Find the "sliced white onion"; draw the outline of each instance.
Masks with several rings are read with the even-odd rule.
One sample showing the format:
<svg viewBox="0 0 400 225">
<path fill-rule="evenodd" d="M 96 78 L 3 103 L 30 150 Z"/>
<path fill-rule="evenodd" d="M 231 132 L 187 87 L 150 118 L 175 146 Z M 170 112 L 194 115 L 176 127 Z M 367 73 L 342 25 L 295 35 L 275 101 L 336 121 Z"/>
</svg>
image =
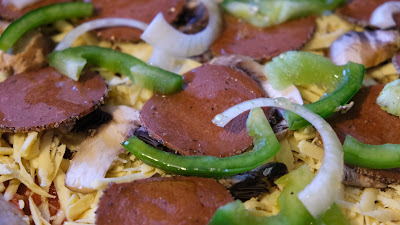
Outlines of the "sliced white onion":
<svg viewBox="0 0 400 225">
<path fill-rule="evenodd" d="M 275 107 L 289 110 L 301 116 L 308 121 L 317 129 L 321 136 L 324 144 L 324 155 L 321 167 L 313 181 L 302 191 L 298 195 L 299 198 L 310 213 L 315 217 L 316 217 L 326 211 L 332 204 L 335 200 L 340 190 L 343 171 L 343 151 L 342 146 L 336 134 L 327 122 L 318 115 L 312 112 L 303 106 L 289 102 L 289 100 L 282 98 L 275 99 L 263 98 L 248 100 L 230 108 L 224 112 L 216 116 L 212 121 L 217 125 L 223 127 L 231 120 L 247 110 L 258 107 Z"/>
<path fill-rule="evenodd" d="M 139 29 L 144 30 L 146 29 L 148 25 L 147 24 L 140 21 L 134 19 L 120 18 L 102 18 L 104 19 L 99 19 L 90 21 L 82 24 L 78 26 L 74 29 L 69 32 L 64 38 L 56 47 L 55 49 L 56 51 L 63 50 L 70 47 L 77 38 L 83 34 L 91 30 L 102 28 L 123 26 L 135 28 Z"/>
<path fill-rule="evenodd" d="M 2 0 L 2 4 L 5 5 L 12 5 L 19 10 L 20 10 L 26 7 L 27 6 L 37 2 L 41 0 Z"/>
<path fill-rule="evenodd" d="M 168 53 L 164 51 L 157 48 L 153 48 L 153 51 L 151 57 L 148 61 L 149 64 L 156 66 L 168 71 L 172 71 L 174 69 L 176 62 L 177 59 L 174 56 L 168 55 Z"/>
<path fill-rule="evenodd" d="M 209 15 L 209 19 L 208 24 L 205 29 L 195 34 L 185 34 L 177 30 L 166 21 L 161 13 L 158 14 L 149 25 L 140 38 L 156 48 L 164 51 L 175 57 L 188 57 L 202 54 L 207 50 L 220 33 L 222 26 L 222 21 L 220 11 L 216 0 L 200 0 L 200 2 L 204 4 L 208 11 Z"/>
<path fill-rule="evenodd" d="M 400 12 L 400 2 L 398 1 L 390 1 L 382 4 L 375 9 L 371 15 L 370 20 L 370 24 L 376 27 L 383 29 L 385 29 L 396 26 L 396 24 L 393 18 L 393 14 L 397 12 Z"/>
<path fill-rule="evenodd" d="M 291 102 L 296 103 L 302 105 L 304 104 L 302 97 L 300 93 L 300 92 L 295 85 L 290 85 L 285 88 L 286 89 L 280 90 L 276 89 L 272 87 L 271 83 L 267 80 L 268 81 L 261 82 L 261 84 L 263 88 L 267 94 L 268 97 L 273 98 L 277 98 L 282 97 L 290 100 Z"/>
</svg>

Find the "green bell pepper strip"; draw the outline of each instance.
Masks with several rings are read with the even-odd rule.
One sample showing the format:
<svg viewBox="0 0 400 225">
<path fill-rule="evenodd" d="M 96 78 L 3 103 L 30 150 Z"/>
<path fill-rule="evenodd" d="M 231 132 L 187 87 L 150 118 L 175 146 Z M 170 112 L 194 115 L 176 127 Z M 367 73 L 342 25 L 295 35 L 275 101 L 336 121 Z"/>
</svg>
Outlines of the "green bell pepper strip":
<svg viewBox="0 0 400 225">
<path fill-rule="evenodd" d="M 343 146 L 344 154 L 344 159 L 345 163 L 355 166 L 366 168 L 375 169 L 387 169 L 396 168 L 400 167 L 400 145 L 396 144 L 371 145 L 362 143 L 358 141 L 350 135 L 347 135 Z"/>
<path fill-rule="evenodd" d="M 2 34 L 0 38 L 0 49 L 6 52 L 15 44 L 15 42 L 27 32 L 42 25 L 48 24 L 59 20 L 73 18 L 84 17 L 91 16 L 93 12 L 93 4 L 89 3 L 79 2 L 71 2 L 67 3 L 59 3 L 46 6 L 33 10 L 29 12 L 9 25 L 6 29 Z"/>
<path fill-rule="evenodd" d="M 278 204 L 280 205 L 280 211 L 277 215 L 268 217 L 262 216 L 252 215 L 250 211 L 247 211 L 240 200 L 235 201 L 219 208 L 209 223 L 209 225 L 223 225 L 227 224 L 232 225 L 240 225 L 244 224 L 249 225 L 294 225 L 292 224 L 301 225 L 317 224 L 334 225 L 340 224 L 343 225 L 348 225 L 350 224 L 337 206 L 334 203 L 331 208 L 323 214 L 320 218 L 316 219 L 311 215 L 298 198 L 297 194 L 307 186 L 312 180 L 314 176 L 308 168 L 307 166 L 303 166 L 279 178 L 275 183 L 284 187 L 278 200 Z"/>
<path fill-rule="evenodd" d="M 181 76 L 165 70 L 149 65 L 133 56 L 107 48 L 92 46 L 82 46 L 80 47 L 69 48 L 61 51 L 55 51 L 48 55 L 47 59 L 50 65 L 55 68 L 60 72 L 75 80 L 79 80 L 79 76 L 87 62 L 127 76 L 136 84 L 162 94 L 171 94 L 182 90 L 183 81 Z"/>
<path fill-rule="evenodd" d="M 323 118 L 326 118 L 330 116 L 334 113 L 336 108 L 343 105 L 347 103 L 361 87 L 365 71 L 365 67 L 363 65 L 351 62 L 348 62 L 344 67 L 343 72 L 343 76 L 340 82 L 334 91 L 324 96 L 316 102 L 304 106 L 309 109 L 313 112 L 319 115 Z M 288 123 L 290 130 L 296 130 L 305 126 L 309 125 L 310 123 L 299 116 L 289 111 L 284 111 L 284 118 Z"/>
<path fill-rule="evenodd" d="M 345 2 L 345 0 L 224 0 L 221 5 L 227 11 L 235 16 L 244 20 L 258 27 L 265 27 L 284 22 L 290 20 L 314 14 L 320 14 L 324 11 L 334 9 Z"/>
<path fill-rule="evenodd" d="M 259 108 L 252 109 L 246 124 L 248 133 L 253 139 L 254 147 L 251 151 L 238 155 L 222 158 L 210 156 L 185 156 L 177 155 L 158 150 L 146 144 L 136 137 L 132 137 L 122 144 L 127 150 L 148 165 L 153 166 L 174 174 L 195 176 L 208 177 L 221 177 L 249 171 L 263 164 L 267 160 L 279 151 L 280 145 L 262 110 Z"/>
</svg>

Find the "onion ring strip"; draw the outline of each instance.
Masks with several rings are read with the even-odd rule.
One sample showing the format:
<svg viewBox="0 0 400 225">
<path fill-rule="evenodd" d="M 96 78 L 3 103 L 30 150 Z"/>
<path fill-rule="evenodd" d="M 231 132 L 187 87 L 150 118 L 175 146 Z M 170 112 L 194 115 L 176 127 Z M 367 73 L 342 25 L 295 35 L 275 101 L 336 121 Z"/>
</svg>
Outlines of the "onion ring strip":
<svg viewBox="0 0 400 225">
<path fill-rule="evenodd" d="M 200 2 L 204 4 L 209 13 L 209 19 L 208 24 L 205 29 L 195 34 L 185 34 L 177 30 L 167 22 L 161 13 L 158 14 L 149 25 L 140 38 L 153 46 L 153 47 L 164 51 L 175 57 L 188 57 L 202 54 L 206 51 L 218 36 L 222 27 L 222 21 L 219 8 L 217 2 L 212 0 L 200 0 Z"/>
<path fill-rule="evenodd" d="M 87 22 L 80 25 L 75 28 L 68 33 L 60 43 L 56 46 L 55 51 L 58 51 L 63 50 L 70 47 L 77 38 L 83 34 L 91 30 L 102 28 L 110 27 L 123 26 L 130 27 L 142 30 L 146 30 L 146 29 L 148 25 L 147 24 L 140 21 L 134 19 L 120 18 L 104 18 L 102 19 L 98 19 Z"/>
<path fill-rule="evenodd" d="M 276 107 L 292 111 L 307 120 L 317 129 L 321 136 L 324 144 L 325 151 L 321 167 L 314 179 L 305 189 L 298 194 L 300 200 L 311 214 L 316 217 L 326 211 L 333 203 L 340 190 L 343 171 L 343 151 L 342 146 L 336 134 L 328 123 L 318 115 L 312 112 L 303 106 L 292 103 L 288 100 L 283 98 L 274 99 L 264 98 L 260 98 L 256 99 L 250 100 L 241 103 L 230 108 L 224 112 L 216 116 L 212 121 L 217 125 L 223 127 L 231 120 L 240 114 L 255 107 Z"/>
</svg>

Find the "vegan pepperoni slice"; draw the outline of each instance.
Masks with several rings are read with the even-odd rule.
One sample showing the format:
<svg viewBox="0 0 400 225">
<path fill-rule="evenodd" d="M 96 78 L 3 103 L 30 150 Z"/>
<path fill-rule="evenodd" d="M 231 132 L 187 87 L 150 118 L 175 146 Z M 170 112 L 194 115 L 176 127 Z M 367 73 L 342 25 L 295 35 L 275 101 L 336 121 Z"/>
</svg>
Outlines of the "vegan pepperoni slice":
<svg viewBox="0 0 400 225">
<path fill-rule="evenodd" d="M 377 97 L 382 90 L 384 86 L 383 84 L 363 88 L 353 97 L 354 105 L 347 113 L 343 114 L 338 113 L 327 120 L 335 131 L 342 143 L 344 142 L 346 135 L 350 135 L 359 141 L 363 143 L 375 145 L 380 145 L 388 143 L 396 144 L 400 144 L 400 118 L 390 114 L 380 108 L 380 107 L 376 102 Z M 371 178 L 377 181 L 387 184 L 400 183 L 400 168 L 386 169 L 370 169 L 355 167 L 354 168 L 356 172 Z"/>
<path fill-rule="evenodd" d="M 286 51 L 299 49 L 311 38 L 316 26 L 316 17 L 312 16 L 290 21 L 266 28 L 262 28 L 256 27 L 227 14 L 224 16 L 225 20 L 225 27 L 219 38 L 215 41 L 211 47 L 212 53 L 217 56 L 234 54 L 248 56 L 260 61 L 266 61 Z"/>
<path fill-rule="evenodd" d="M 19 18 L 25 14 L 30 11 L 47 5 L 64 2 L 71 2 L 74 0 L 41 0 L 36 2 L 21 9 L 18 9 L 14 6 L 10 4 L 6 5 L 3 2 L 3 0 L 0 0 L 0 17 L 7 20 L 15 20 Z"/>
<path fill-rule="evenodd" d="M 150 178 L 122 184 L 113 184 L 106 189 L 99 202 L 98 208 L 96 212 L 96 224 L 100 225 L 117 224 L 122 225 L 149 224 L 181 224 L 206 225 L 219 207 L 233 201 L 232 197 L 224 187 L 213 179 L 193 177 L 178 177 L 168 177 Z"/>
<path fill-rule="evenodd" d="M 390 114 L 383 110 L 381 108 L 376 102 L 377 97 L 382 90 L 384 86 L 383 84 L 363 88 L 353 97 L 354 105 L 347 113 L 343 114 L 337 113 L 332 117 L 327 120 L 335 131 L 342 143 L 343 143 L 347 134 L 352 136 L 359 141 L 367 144 L 380 145 L 388 143 L 396 144 L 400 144 L 400 118 Z"/>
<path fill-rule="evenodd" d="M 182 155 L 208 155 L 220 157 L 224 157 L 239 154 L 248 148 L 252 143 L 252 138 L 248 136 L 245 125 L 249 113 L 245 113 L 236 118 L 223 128 L 219 127 L 212 123 L 212 119 L 217 115 L 230 107 L 246 100 L 265 96 L 263 91 L 256 82 L 243 72 L 226 66 L 206 64 L 189 72 L 184 75 L 185 90 L 173 95 L 165 96 L 155 95 L 147 101 L 142 110 L 141 115 L 141 119 L 143 124 L 147 129 L 151 137 L 173 150 Z"/>
<path fill-rule="evenodd" d="M 106 0 L 91 0 L 95 7 L 97 16 L 93 17 L 96 19 L 110 17 L 118 17 L 136 19 L 145 23 L 150 23 L 159 12 L 162 12 L 164 17 L 168 22 L 172 22 L 182 10 L 185 3 L 185 0 L 112 0 L 114 1 Z M 137 29 L 124 27 L 117 27 L 115 28 L 109 28 L 101 29 L 96 32 L 98 36 L 107 40 L 128 41 L 139 41 L 142 31 Z"/>
<path fill-rule="evenodd" d="M 0 131 L 27 132 L 35 130 L 40 131 L 49 128 L 56 127 L 62 124 L 66 124 L 86 115 L 95 109 L 102 101 L 107 91 L 107 87 L 102 77 L 91 71 L 87 71 L 81 77 L 79 81 L 74 81 L 66 76 L 61 74 L 51 67 L 47 67 L 37 71 L 27 72 L 21 73 L 10 77 L 0 84 Z"/>
<path fill-rule="evenodd" d="M 348 0 L 347 4 L 337 9 L 336 12 L 337 13 L 352 22 L 358 24 L 365 26 L 369 25 L 369 21 L 372 14 L 375 9 L 380 5 L 391 0 Z"/>
</svg>

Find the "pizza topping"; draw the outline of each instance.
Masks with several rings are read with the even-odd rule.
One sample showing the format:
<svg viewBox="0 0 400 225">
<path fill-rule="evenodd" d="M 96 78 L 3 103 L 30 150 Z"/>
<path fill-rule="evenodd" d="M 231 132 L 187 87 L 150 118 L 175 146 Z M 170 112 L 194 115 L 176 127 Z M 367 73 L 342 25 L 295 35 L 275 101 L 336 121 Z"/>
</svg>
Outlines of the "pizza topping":
<svg viewBox="0 0 400 225">
<path fill-rule="evenodd" d="M 4 199 L 3 195 L 0 194 L 0 224 L 20 225 L 25 225 L 27 224 L 24 219 L 21 213 L 16 206 L 8 202 L 8 201 Z"/>
<path fill-rule="evenodd" d="M 336 10 L 336 12 L 349 20 L 349 21 L 365 26 L 369 25 L 370 18 L 373 12 L 377 7 L 386 2 L 391 1 L 392 0 L 351 0 L 353 1 L 348 1 L 348 3 L 342 7 Z"/>
<path fill-rule="evenodd" d="M 376 102 L 377 97 L 385 85 L 376 85 L 368 87 L 362 88 L 357 92 L 352 99 L 355 104 L 346 114 L 337 113 L 333 116 L 327 119 L 343 144 L 345 140 L 346 135 L 350 135 L 362 143 L 374 145 L 380 145 L 389 143 L 394 144 L 400 144 L 400 139 L 398 138 L 400 135 L 400 119 L 396 116 L 391 115 L 380 108 L 380 107 Z"/>
<path fill-rule="evenodd" d="M 265 216 L 255 215 L 245 209 L 244 205 L 238 200 L 221 207 L 218 210 L 214 215 L 209 224 L 212 225 L 237 224 L 259 225 L 270 224 L 317 224 L 321 223 L 326 224 L 341 224 L 345 225 L 350 224 L 342 213 L 339 207 L 333 203 L 328 210 L 319 216 L 317 220 L 307 210 L 302 203 L 297 197 L 298 193 L 302 190 L 313 180 L 314 174 L 309 170 L 307 166 L 303 166 L 283 176 L 275 182 L 282 189 L 283 189 L 278 199 L 278 203 L 280 207 L 279 213 L 270 217 Z"/>
<path fill-rule="evenodd" d="M 156 67 L 148 65 L 142 61 L 131 55 L 110 49 L 94 46 L 80 46 L 82 47 L 69 48 L 62 51 L 56 51 L 50 54 L 48 57 L 49 64 L 62 73 L 75 80 L 78 80 L 81 72 L 86 64 L 89 63 L 103 67 L 113 72 L 119 73 L 127 76 L 136 84 L 162 94 L 170 94 L 182 90 L 182 77 L 178 75 Z"/>
<path fill-rule="evenodd" d="M 192 177 L 178 177 L 170 177 L 150 178 L 122 184 L 113 184 L 106 189 L 100 200 L 98 208 L 96 212 L 96 224 L 100 225 L 111 224 L 193 224 L 207 224 L 217 209 L 221 206 L 233 201 L 232 196 L 228 193 L 224 187 L 212 179 Z"/>
<path fill-rule="evenodd" d="M 231 120 L 247 110 L 259 107 L 275 107 L 292 111 L 308 121 L 317 129 L 321 136 L 324 144 L 324 154 L 321 166 L 316 176 L 313 180 L 303 191 L 298 194 L 299 198 L 310 213 L 315 217 L 320 215 L 328 209 L 334 201 L 340 189 L 340 183 L 342 178 L 343 168 L 343 151 L 340 141 L 327 122 L 317 115 L 303 106 L 292 103 L 286 99 L 282 98 L 277 99 L 260 98 L 256 99 L 248 100 L 232 107 L 217 116 L 212 120 L 215 124 L 222 127 L 229 123 Z M 314 193 L 321 193 L 318 196 Z"/>
<path fill-rule="evenodd" d="M 261 28 L 253 26 L 234 17 L 229 15 L 224 15 L 225 27 L 220 36 L 213 44 L 211 47 L 213 54 L 218 56 L 223 55 L 229 55 L 234 54 L 248 56 L 259 61 L 267 61 L 280 54 L 287 51 L 300 49 L 311 37 L 314 31 L 316 22 L 316 17 L 312 16 L 287 22 L 267 28 Z"/>
<path fill-rule="evenodd" d="M 13 5 L 16 9 L 20 10 L 29 5 L 32 5 L 34 3 L 40 1 L 38 0 L 2 0 L 1 4 L 6 5 Z"/>
<path fill-rule="evenodd" d="M 0 96 L 2 96 L 0 107 L 0 126 L 1 130 L 15 132 L 40 131 L 45 129 L 67 124 L 93 111 L 102 101 L 107 89 L 105 82 L 101 77 L 92 72 L 86 71 L 79 83 L 68 78 L 49 67 L 33 72 L 26 72 L 9 77 L 6 81 L 0 83 Z"/>
<path fill-rule="evenodd" d="M 344 0 L 326 1 L 311 1 L 307 0 L 285 1 L 275 0 L 271 1 L 245 0 L 223 0 L 222 6 L 225 10 L 232 14 L 236 17 L 244 20 L 255 26 L 262 27 L 270 26 L 282 23 L 286 21 L 314 14 L 320 14 L 324 11 L 333 9 L 344 2 Z"/>
<path fill-rule="evenodd" d="M 165 69 L 170 70 L 175 62 L 175 58 L 180 57 L 188 57 L 202 54 L 208 50 L 211 45 L 219 35 L 222 27 L 222 21 L 219 8 L 217 2 L 210 0 L 202 0 L 201 2 L 207 9 L 209 17 L 207 26 L 202 30 L 195 34 L 185 34 L 176 29 L 169 24 L 168 24 L 160 12 L 149 25 L 141 37 L 146 42 L 153 46 L 154 49 L 153 54 L 149 61 L 149 63 L 153 64 Z"/>
<path fill-rule="evenodd" d="M 33 31 L 23 36 L 13 47 L 13 54 L 8 54 L 4 52 L 0 52 L 0 70 L 8 75 L 16 74 L 21 73 L 27 71 L 37 70 L 41 68 L 46 65 L 46 58 L 47 54 L 51 52 L 53 45 L 52 41 L 39 32 Z"/>
<path fill-rule="evenodd" d="M 275 58 L 265 66 L 266 73 L 273 84 L 281 88 L 290 83 L 298 84 L 315 83 L 321 83 L 327 86 L 331 92 L 315 102 L 304 106 L 324 118 L 332 115 L 339 106 L 345 105 L 358 90 L 361 86 L 364 75 L 365 67 L 362 65 L 350 62 L 346 65 L 340 66 L 333 65 L 330 61 L 322 56 L 306 52 L 287 52 Z M 291 129 L 295 130 L 310 124 L 301 117 L 289 111 L 284 111 L 284 117 Z"/>
<path fill-rule="evenodd" d="M 264 67 L 249 57 L 237 55 L 230 55 L 228 56 L 223 56 L 219 57 L 212 61 L 212 65 L 223 65 L 231 67 L 237 69 L 241 70 L 246 73 L 260 84 L 266 93 L 268 97 L 273 98 L 284 97 L 295 103 L 299 104 L 303 104 L 303 100 L 298 89 L 293 85 L 288 85 L 285 89 L 281 90 L 275 88 L 271 85 L 271 81 L 267 80 L 267 76 L 264 72 Z"/>
<path fill-rule="evenodd" d="M 394 81 L 385 85 L 385 86 L 379 95 L 377 99 L 377 104 L 381 106 L 382 109 L 393 115 L 399 116 L 400 118 L 400 80 L 398 79 Z"/>
<path fill-rule="evenodd" d="M 145 163 L 172 173 L 182 175 L 189 175 L 207 177 L 221 177 L 246 172 L 251 170 L 263 164 L 268 159 L 275 155 L 280 150 L 280 145 L 273 132 L 264 114 L 263 110 L 259 109 L 251 111 L 246 124 L 248 133 L 253 139 L 254 146 L 252 151 L 247 152 L 240 155 L 222 158 L 210 156 L 182 156 L 176 155 L 155 149 L 147 145 L 136 137 L 131 138 L 122 145 Z"/>
<path fill-rule="evenodd" d="M 31 11 L 27 13 L 23 16 L 9 25 L 5 31 L 2 34 L 0 38 L 0 49 L 6 52 L 28 31 L 40 26 L 54 22 L 58 20 L 72 18 L 90 16 L 93 11 L 93 5 L 89 3 L 77 2 L 71 2 L 69 3 L 62 3 L 45 6 L 41 8 Z"/>
<path fill-rule="evenodd" d="M 123 26 L 140 29 L 140 30 L 144 30 L 147 28 L 147 24 L 137 20 L 124 18 L 105 18 L 99 19 L 89 21 L 79 25 L 72 30 L 65 36 L 61 42 L 59 42 L 55 49 L 57 51 L 63 50 L 72 46 L 72 45 L 77 38 L 83 34 L 89 31 L 101 28 L 112 27 Z"/>
<path fill-rule="evenodd" d="M 112 1 L 106 0 L 92 0 L 96 10 L 96 16 L 90 19 L 97 19 L 111 17 L 119 17 L 139 20 L 145 23 L 150 23 L 159 12 L 164 15 L 166 20 L 170 23 L 175 20 L 182 10 L 185 2 L 184 0 L 167 0 L 169 1 L 161 0 L 116 0 Z M 118 27 L 114 28 L 99 29 L 96 33 L 99 37 L 109 40 L 124 41 L 139 41 L 142 31 L 140 30 L 129 28 Z"/>
<path fill-rule="evenodd" d="M 385 29 L 393 27 L 396 27 L 395 14 L 400 12 L 400 2 L 395 1 L 391 1 L 382 4 L 374 10 L 370 18 L 370 24 L 381 29 Z"/>
<path fill-rule="evenodd" d="M 387 184 L 381 182 L 357 172 L 358 168 L 345 164 L 344 167 L 344 171 L 342 183 L 346 185 L 369 188 L 371 187 L 376 188 L 386 188 Z"/>
<path fill-rule="evenodd" d="M 65 2 L 69 2 L 72 0 L 1 0 L 0 3 L 0 17 L 5 19 L 8 20 L 15 20 L 21 17 L 28 12 L 38 8 L 53 4 Z"/>
<path fill-rule="evenodd" d="M 344 159 L 345 163 L 355 166 L 366 168 L 375 169 L 389 169 L 393 168 L 400 167 L 400 145 L 390 144 L 376 145 L 372 145 L 364 144 L 358 141 L 349 135 L 347 135 L 343 146 L 344 154 Z"/>
<path fill-rule="evenodd" d="M 125 149 L 120 144 L 133 135 L 134 130 L 140 125 L 139 112 L 132 108 L 125 106 L 111 106 L 102 108 L 104 111 L 109 112 L 112 116 L 112 120 L 107 123 L 102 125 L 97 131 L 95 136 L 87 138 L 79 145 L 78 151 L 73 158 L 66 174 L 65 184 L 70 189 L 77 192 L 86 193 L 95 191 L 97 188 L 96 181 L 105 177 L 105 175 L 113 161 L 117 158 L 118 154 L 123 153 Z"/>
<path fill-rule="evenodd" d="M 374 31 L 368 31 L 358 32 L 352 31 L 345 34 L 332 43 L 330 50 L 330 57 L 333 62 L 338 65 L 342 65 L 350 61 L 362 64 L 369 68 L 377 65 L 391 58 L 399 50 L 400 44 L 400 35 L 398 31 L 392 30 L 376 30 Z"/>
<path fill-rule="evenodd" d="M 162 143 L 167 147 L 183 155 L 210 155 L 220 157 L 224 157 L 239 154 L 251 145 L 252 141 L 247 134 L 245 126 L 245 121 L 248 114 L 244 114 L 224 128 L 220 128 L 213 125 L 211 121 L 214 116 L 231 106 L 242 101 L 263 96 L 264 92 L 255 81 L 250 78 L 247 74 L 224 66 L 212 65 L 206 64 L 187 73 L 183 76 L 184 82 L 186 87 L 184 91 L 168 96 L 155 95 L 147 101 L 142 110 L 141 117 L 143 123 L 152 137 Z M 196 113 L 194 118 L 192 113 Z"/>
<path fill-rule="evenodd" d="M 396 54 L 395 54 L 392 59 L 392 62 L 397 72 L 397 74 L 400 74 L 400 52 Z"/>
</svg>

